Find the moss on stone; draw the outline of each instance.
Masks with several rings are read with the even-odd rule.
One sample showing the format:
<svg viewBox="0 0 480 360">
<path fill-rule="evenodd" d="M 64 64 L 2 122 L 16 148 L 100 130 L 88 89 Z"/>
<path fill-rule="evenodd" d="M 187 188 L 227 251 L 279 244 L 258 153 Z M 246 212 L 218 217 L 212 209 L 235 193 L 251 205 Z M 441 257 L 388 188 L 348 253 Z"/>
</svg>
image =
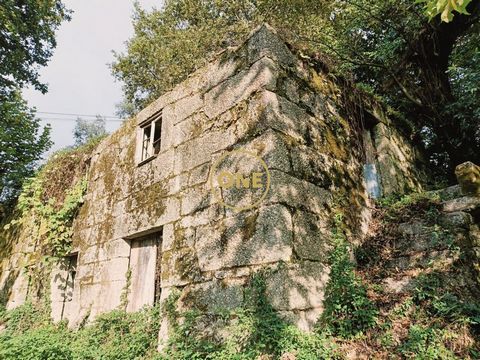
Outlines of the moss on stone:
<svg viewBox="0 0 480 360">
<path fill-rule="evenodd" d="M 103 221 L 99 224 L 99 233 L 97 238 L 96 239 L 96 243 L 99 244 L 107 241 L 112 239 L 113 235 L 113 230 L 114 219 L 111 213 L 107 213 L 107 215 Z"/>
<path fill-rule="evenodd" d="M 162 261 L 161 274 L 161 278 L 162 282 L 167 282 L 171 279 L 172 275 L 171 271 L 172 267 L 173 255 L 173 250 L 168 250 L 170 251 L 166 251 L 162 252 L 162 258 L 161 263 Z"/>
<path fill-rule="evenodd" d="M 127 199 L 127 209 L 132 213 L 132 217 L 140 219 L 141 215 L 156 219 L 163 215 L 166 209 L 166 202 L 168 193 L 164 182 L 158 182 L 132 194 Z M 140 226 L 140 221 L 137 225 Z"/>
<path fill-rule="evenodd" d="M 254 213 L 246 217 L 243 224 L 242 231 L 243 239 L 246 240 L 250 239 L 254 234 L 255 233 L 258 215 L 258 212 L 254 212 Z"/>
<path fill-rule="evenodd" d="M 338 137 L 327 127 L 324 129 L 326 130 L 324 134 L 325 138 L 325 151 L 330 154 L 336 159 L 346 161 L 348 160 L 348 155 L 346 151 L 346 149 L 339 145 Z"/>
<path fill-rule="evenodd" d="M 162 269 L 161 278 L 162 282 L 166 282 L 179 281 L 183 283 L 196 281 L 201 273 L 198 263 L 198 259 L 194 249 L 192 248 L 183 247 L 183 248 L 166 251 L 162 253 Z"/>
<path fill-rule="evenodd" d="M 325 95 L 332 95 L 335 99 L 339 97 L 341 92 L 337 85 L 336 85 L 324 75 L 319 73 L 313 69 L 310 69 L 310 73 L 311 81 L 310 83 L 312 88 Z"/>
<path fill-rule="evenodd" d="M 109 151 L 105 151 L 107 152 L 101 154 L 98 159 L 97 163 L 95 164 L 94 171 L 98 172 L 103 180 L 105 187 L 105 193 L 109 198 L 113 193 L 113 187 L 115 180 L 115 174 L 114 170 L 115 166 L 115 156 Z"/>
<path fill-rule="evenodd" d="M 201 271 L 198 264 L 198 259 L 194 248 L 183 248 L 177 251 L 177 255 L 174 267 L 175 272 L 179 277 L 180 281 L 193 281 L 200 275 Z"/>
<path fill-rule="evenodd" d="M 185 229 L 180 227 L 175 227 L 174 234 L 173 248 L 179 248 L 184 246 L 185 238 Z"/>
</svg>

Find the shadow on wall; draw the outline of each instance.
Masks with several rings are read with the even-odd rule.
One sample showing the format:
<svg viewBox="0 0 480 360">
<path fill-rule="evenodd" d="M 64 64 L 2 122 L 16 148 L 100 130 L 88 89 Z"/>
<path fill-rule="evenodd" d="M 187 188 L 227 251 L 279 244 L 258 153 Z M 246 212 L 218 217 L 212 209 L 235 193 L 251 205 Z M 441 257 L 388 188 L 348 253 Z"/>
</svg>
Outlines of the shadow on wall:
<svg viewBox="0 0 480 360">
<path fill-rule="evenodd" d="M 222 152 L 245 147 L 255 152 L 266 161 L 272 174 L 271 190 L 259 208 L 236 214 L 211 201 L 211 193 L 202 196 L 197 207 L 188 216 L 209 217 L 209 225 L 191 226 L 189 233 L 180 227 L 180 220 L 175 225 L 175 241 L 172 249 L 163 253 L 161 275 L 162 287 L 180 287 L 185 289 L 180 302 L 208 311 L 216 307 L 236 308 L 243 303 L 245 286 L 250 275 L 265 267 L 276 267 L 267 280 L 265 291 L 273 307 L 294 321 L 302 323 L 303 328 L 309 329 L 322 307 L 323 293 L 329 272 L 325 254 L 330 249 L 330 220 L 337 205 L 346 212 L 347 225 L 353 232 L 361 221 L 360 214 L 366 205 L 362 181 L 362 167 L 357 158 L 359 149 L 352 148 L 350 123 L 332 110 L 336 102 L 299 77 L 287 82 L 296 68 L 286 69 L 272 60 L 261 48 L 252 56 L 249 50 L 241 54 L 248 59 L 242 59 L 237 69 L 245 67 L 243 61 L 253 61 L 247 69 L 237 72 L 206 93 L 204 110 L 211 120 L 210 129 L 225 111 L 233 111 L 234 106 L 246 107 L 245 117 L 220 126 L 232 128 L 240 140 Z M 134 215 L 140 219 L 161 215 L 165 209 L 160 209 L 160 200 L 135 208 L 141 210 Z M 101 236 L 107 241 L 112 238 L 114 221 L 105 221 L 105 233 Z M 282 53 L 287 58 L 293 56 L 282 42 L 274 53 Z M 131 176 L 127 189 L 142 185 L 142 179 Z M 62 283 L 61 292 L 68 287 L 68 276 L 59 275 Z M 116 158 L 100 157 L 107 169 Z M 161 184 L 152 188 L 157 196 L 164 190 Z M 116 180 L 113 176 L 108 181 L 112 187 Z M 306 79 L 311 72 L 303 69 Z M 146 171 L 152 162 L 144 165 Z"/>
<path fill-rule="evenodd" d="M 367 204 L 362 182 L 362 167 L 357 157 L 359 149 L 352 147 L 350 123 L 336 114 L 326 114 L 333 100 L 317 96 L 317 90 L 307 86 L 305 78 L 291 82 L 279 81 L 279 75 L 287 72 L 265 55 L 260 55 L 248 69 L 236 73 L 209 91 L 205 96 L 205 111 L 211 120 L 240 102 L 247 102 L 246 117 L 220 126 L 232 127 L 241 134 L 239 141 L 213 156 L 239 148 L 251 149 L 266 161 L 272 174 L 272 184 L 269 194 L 258 208 L 237 214 L 212 201 L 210 192 L 194 200 L 198 205 L 188 216 L 209 217 L 209 223 L 186 230 L 176 223 L 174 245 L 162 255 L 162 283 L 164 288 L 178 287 L 184 290 L 179 303 L 186 308 L 193 307 L 208 313 L 221 308 L 233 309 L 242 305 L 245 299 L 244 291 L 249 277 L 262 268 L 275 268 L 266 280 L 265 292 L 272 306 L 305 329 L 311 328 L 322 308 L 323 294 L 328 278 L 327 252 L 331 246 L 329 233 L 335 205 L 345 210 L 348 226 L 353 232 L 361 221 L 360 214 Z M 265 136 L 264 140 L 274 139 L 276 146 L 256 146 L 251 145 Z M 310 157 L 301 161 L 298 148 L 309 150 Z M 272 108 L 271 98 L 276 99 L 276 108 Z M 281 85 L 291 89 L 277 89 Z M 253 101 L 257 108 L 250 106 Z"/>
<path fill-rule="evenodd" d="M 180 299 L 180 307 L 195 308 L 206 313 L 214 313 L 219 310 L 232 310 L 243 305 L 245 300 L 244 292 L 250 276 L 261 269 L 272 268 L 266 280 L 265 293 L 273 308 L 305 330 L 311 330 L 322 309 L 323 295 L 328 279 L 329 270 L 326 261 L 331 245 L 330 232 L 335 196 L 342 196 L 342 206 L 349 207 L 348 211 L 354 225 L 355 210 L 364 207 L 366 203 L 361 182 L 361 169 L 359 165 L 356 173 L 350 173 L 344 163 L 332 162 L 332 166 L 341 165 L 345 168 L 324 168 L 317 184 L 298 178 L 291 160 L 292 147 L 288 143 L 288 135 L 276 130 L 269 129 L 262 133 L 253 132 L 225 151 L 241 148 L 255 150 L 255 143 L 266 134 L 270 134 L 284 145 L 279 147 L 265 145 L 254 152 L 266 161 L 272 174 L 272 184 L 269 194 L 257 209 L 245 211 L 238 214 L 217 204 L 211 204 L 211 194 L 207 194 L 198 201 L 202 206 L 195 209 L 194 215 L 213 207 L 218 214 L 219 220 L 212 219 L 208 225 L 196 227 L 193 234 L 194 242 L 187 239 L 175 239 L 173 251 L 181 255 L 167 258 L 172 261 L 162 267 L 172 271 L 180 271 L 180 279 L 186 286 Z M 278 159 L 285 157 L 287 161 L 286 169 L 276 165 L 283 163 Z M 323 188 L 326 178 L 331 178 L 328 187 Z M 178 235 L 185 236 L 185 231 L 176 231 Z M 265 117 L 261 113 L 256 120 L 260 121 Z M 227 197 L 238 200 L 235 194 Z M 352 188 L 357 191 L 352 195 Z M 323 160 L 321 153 L 318 159 Z"/>
<path fill-rule="evenodd" d="M 14 255 L 15 245 L 19 246 L 16 241 L 17 237 L 19 237 L 23 229 L 21 224 L 15 224 L 11 225 L 7 228 L 4 227 L 11 222 L 13 217 L 11 216 L 2 219 L 0 223 L 0 261 L 5 262 L 8 266 L 2 266 L 3 273 L 0 273 L 0 306 L 6 306 L 13 293 L 13 288 L 17 279 L 20 275 L 21 269 L 14 267 L 15 264 L 11 264 L 10 258 Z M 17 252 L 19 252 L 17 248 Z"/>
<path fill-rule="evenodd" d="M 7 275 L 1 274 L 1 279 L 2 281 L 0 291 L 0 306 L 5 307 L 6 307 L 9 300 L 12 294 L 12 289 L 19 275 L 19 271 L 7 271 Z"/>
</svg>

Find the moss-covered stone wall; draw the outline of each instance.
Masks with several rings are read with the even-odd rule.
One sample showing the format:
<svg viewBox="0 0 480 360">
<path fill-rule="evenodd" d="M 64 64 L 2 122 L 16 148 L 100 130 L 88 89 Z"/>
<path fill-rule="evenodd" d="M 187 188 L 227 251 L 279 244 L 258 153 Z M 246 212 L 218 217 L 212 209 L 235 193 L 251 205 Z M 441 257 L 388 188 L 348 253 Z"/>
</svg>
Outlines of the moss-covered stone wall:
<svg viewBox="0 0 480 360">
<path fill-rule="evenodd" d="M 181 289 L 179 307 L 195 307 L 206 312 L 220 308 L 233 308 L 243 303 L 244 287 L 249 276 L 260 269 L 270 268 L 266 293 L 275 309 L 302 328 L 310 330 L 322 309 L 323 292 L 329 277 L 329 266 L 326 255 L 331 248 L 331 220 L 336 211 L 343 211 L 352 240 L 359 239 L 369 219 L 368 198 L 363 181 L 364 149 L 359 141 L 362 136 L 356 117 L 347 110 L 341 88 L 328 74 L 316 70 L 307 62 L 298 58 L 269 26 L 262 26 L 251 34 L 238 48 L 225 50 L 216 61 L 192 74 L 187 80 L 154 102 L 100 144 L 92 155 L 88 172 L 88 191 L 74 224 L 73 251 L 79 254 L 71 303 L 66 308 L 60 300 L 52 301 L 52 314 L 55 319 L 66 318 L 73 327 L 113 308 L 125 308 L 124 295 L 129 285 L 130 240 L 157 230 L 163 233 L 161 252 L 161 300 L 165 299 L 173 288 Z M 255 153 L 265 161 L 271 175 L 271 189 L 258 207 L 238 213 L 223 206 L 210 190 L 208 178 L 214 160 L 228 151 L 240 148 Z M 389 122 L 377 117 L 372 144 L 385 194 L 418 188 L 420 184 L 414 165 L 415 152 Z M 161 109 L 163 113 L 161 151 L 152 161 L 138 165 L 138 125 Z M 22 268 L 18 259 L 30 251 L 26 249 L 9 256 L 9 267 Z M 26 294 L 18 292 L 8 297 L 7 303 L 15 304 Z M 4 286 L 11 276 L 3 271 L 0 285 Z M 59 287 L 52 278 L 52 291 Z M 378 113 L 378 109 L 369 108 L 370 113 Z M 22 243 L 25 238 L 20 236 L 17 242 Z"/>
</svg>

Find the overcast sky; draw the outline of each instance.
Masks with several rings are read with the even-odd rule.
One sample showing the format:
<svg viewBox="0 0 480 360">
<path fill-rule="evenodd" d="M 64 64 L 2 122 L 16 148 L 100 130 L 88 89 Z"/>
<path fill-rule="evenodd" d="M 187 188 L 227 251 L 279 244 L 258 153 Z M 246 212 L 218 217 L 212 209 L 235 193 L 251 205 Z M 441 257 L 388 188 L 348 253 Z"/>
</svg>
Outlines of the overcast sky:
<svg viewBox="0 0 480 360">
<path fill-rule="evenodd" d="M 115 105 L 122 100 L 121 83 L 115 82 L 108 65 L 114 60 L 112 50 L 121 51 L 125 49 L 125 41 L 133 35 L 133 30 L 131 19 L 133 12 L 133 0 L 64 0 L 65 5 L 73 11 L 72 20 L 62 24 L 57 33 L 57 46 L 53 56 L 47 67 L 41 69 L 41 81 L 48 84 L 48 93 L 44 95 L 32 89 L 26 89 L 23 93 L 30 106 L 35 107 L 38 112 L 63 113 L 115 116 Z M 52 128 L 52 139 L 55 143 L 50 152 L 73 144 L 73 138 L 72 131 L 76 121 L 52 119 L 57 118 L 73 119 L 76 117 L 51 114 L 43 114 L 39 113 L 37 117 L 48 118 L 44 121 L 50 123 Z M 139 0 L 140 5 L 149 10 L 152 6 L 161 7 L 162 0 Z M 110 132 L 118 128 L 121 122 L 107 121 L 107 128 Z"/>
</svg>

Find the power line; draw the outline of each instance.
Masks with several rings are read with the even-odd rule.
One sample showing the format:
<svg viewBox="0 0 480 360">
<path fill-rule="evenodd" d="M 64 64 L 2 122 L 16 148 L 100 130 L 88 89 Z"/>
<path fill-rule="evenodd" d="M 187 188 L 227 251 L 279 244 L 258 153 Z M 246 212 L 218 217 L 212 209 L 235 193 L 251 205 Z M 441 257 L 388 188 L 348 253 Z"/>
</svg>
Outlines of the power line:
<svg viewBox="0 0 480 360">
<path fill-rule="evenodd" d="M 78 114 L 73 113 L 69 113 L 51 112 L 47 112 L 37 111 L 36 113 L 40 114 L 57 115 L 75 116 L 84 117 L 95 117 L 99 116 L 103 118 L 106 118 L 121 119 L 117 116 L 106 116 L 97 114 L 97 115 Z"/>
<path fill-rule="evenodd" d="M 78 119 L 70 118 L 62 118 L 44 117 L 38 117 L 42 120 L 47 120 L 62 121 L 75 121 Z M 117 119 L 102 119 L 105 120 L 107 122 L 123 122 L 123 120 L 119 118 Z M 90 121 L 94 121 L 97 119 L 82 119 L 85 120 Z"/>
</svg>

